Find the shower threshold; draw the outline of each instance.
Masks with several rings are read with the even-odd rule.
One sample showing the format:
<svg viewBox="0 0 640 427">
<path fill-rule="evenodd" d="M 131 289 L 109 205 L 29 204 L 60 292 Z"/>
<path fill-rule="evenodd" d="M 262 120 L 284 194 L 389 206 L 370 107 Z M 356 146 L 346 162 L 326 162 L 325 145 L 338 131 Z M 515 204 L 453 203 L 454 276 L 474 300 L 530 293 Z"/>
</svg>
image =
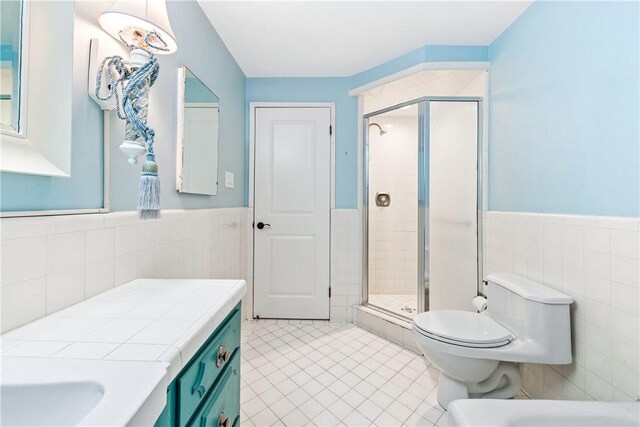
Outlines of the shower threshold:
<svg viewBox="0 0 640 427">
<path fill-rule="evenodd" d="M 386 313 L 399 317 L 406 320 L 413 320 L 417 312 L 417 299 L 415 295 L 401 294 L 369 294 L 368 305 L 374 308 L 379 309 Z"/>
</svg>

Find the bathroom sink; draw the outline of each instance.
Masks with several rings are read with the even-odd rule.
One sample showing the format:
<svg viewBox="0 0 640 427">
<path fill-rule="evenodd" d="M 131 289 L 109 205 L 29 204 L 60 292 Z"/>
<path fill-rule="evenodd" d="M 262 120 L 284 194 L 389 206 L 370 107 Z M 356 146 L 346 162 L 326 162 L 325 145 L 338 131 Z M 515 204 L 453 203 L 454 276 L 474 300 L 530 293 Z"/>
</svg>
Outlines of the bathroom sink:
<svg viewBox="0 0 640 427">
<path fill-rule="evenodd" d="M 0 421 L 2 425 L 13 426 L 71 426 L 78 425 L 100 401 L 104 394 L 104 389 L 100 383 L 86 381 L 88 382 L 70 382 L 56 383 L 0 385 Z"/>
<path fill-rule="evenodd" d="M 0 426 L 110 426 L 153 425 L 166 404 L 166 391 L 169 381 L 168 364 L 161 362 L 146 362 L 15 357 L 2 357 L 0 364 Z"/>
</svg>

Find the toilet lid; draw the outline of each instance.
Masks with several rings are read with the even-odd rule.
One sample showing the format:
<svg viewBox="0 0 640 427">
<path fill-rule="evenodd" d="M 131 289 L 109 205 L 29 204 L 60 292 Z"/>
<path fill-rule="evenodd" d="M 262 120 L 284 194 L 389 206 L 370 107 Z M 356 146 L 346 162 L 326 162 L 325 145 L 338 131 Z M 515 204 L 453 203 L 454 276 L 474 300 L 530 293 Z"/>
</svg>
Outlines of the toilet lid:
<svg viewBox="0 0 640 427">
<path fill-rule="evenodd" d="M 418 331 L 436 339 L 441 338 L 445 342 L 473 347 L 495 347 L 507 344 L 514 338 L 510 331 L 491 318 L 483 314 L 462 311 L 448 310 L 439 310 L 420 314 L 415 317 L 414 323 Z"/>
</svg>

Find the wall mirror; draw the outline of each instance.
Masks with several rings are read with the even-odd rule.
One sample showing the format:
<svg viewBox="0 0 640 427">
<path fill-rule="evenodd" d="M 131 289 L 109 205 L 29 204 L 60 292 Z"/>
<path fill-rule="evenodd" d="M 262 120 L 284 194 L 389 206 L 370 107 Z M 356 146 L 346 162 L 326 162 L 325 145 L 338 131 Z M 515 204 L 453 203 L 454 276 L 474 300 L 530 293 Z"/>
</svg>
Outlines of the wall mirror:
<svg viewBox="0 0 640 427">
<path fill-rule="evenodd" d="M 51 176 L 71 176 L 71 150 L 72 110 L 74 3 L 18 0 L 1 0 L 0 5 L 0 140 L 0 171 Z"/>
<path fill-rule="evenodd" d="M 209 195 L 217 195 L 219 116 L 219 98 L 185 66 L 179 68 L 178 121 L 177 190 L 182 193 L 187 193 Z"/>
<path fill-rule="evenodd" d="M 20 134 L 20 104 L 21 86 L 22 34 L 23 10 L 21 1 L 3 1 L 0 5 L 0 38 L 2 42 L 0 46 L 0 129 Z"/>
</svg>

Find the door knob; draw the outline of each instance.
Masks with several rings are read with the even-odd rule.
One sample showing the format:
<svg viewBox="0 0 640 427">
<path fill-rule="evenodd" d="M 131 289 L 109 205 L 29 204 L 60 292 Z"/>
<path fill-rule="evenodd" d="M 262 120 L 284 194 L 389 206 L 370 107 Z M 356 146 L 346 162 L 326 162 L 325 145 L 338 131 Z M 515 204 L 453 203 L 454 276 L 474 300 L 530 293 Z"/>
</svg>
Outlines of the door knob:
<svg viewBox="0 0 640 427">
<path fill-rule="evenodd" d="M 257 228 L 261 230 L 262 229 L 266 227 L 272 227 L 270 226 L 272 225 L 261 222 L 258 222 L 256 226 L 257 226 Z"/>
</svg>

